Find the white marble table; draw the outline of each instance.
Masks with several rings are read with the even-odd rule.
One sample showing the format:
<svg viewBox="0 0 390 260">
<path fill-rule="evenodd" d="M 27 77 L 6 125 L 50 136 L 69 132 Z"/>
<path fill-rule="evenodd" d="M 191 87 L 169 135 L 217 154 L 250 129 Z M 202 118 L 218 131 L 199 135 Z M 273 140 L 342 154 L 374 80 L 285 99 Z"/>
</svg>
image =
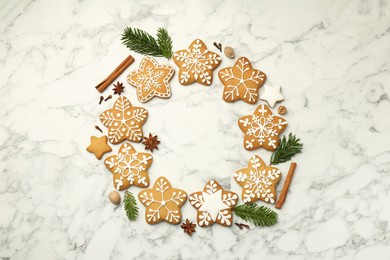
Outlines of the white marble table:
<svg viewBox="0 0 390 260">
<path fill-rule="evenodd" d="M 1 1 L 0 13 L 0 105 L 0 259 L 287 259 L 390 259 L 390 100 L 390 2 L 385 0 L 362 1 L 232 1 L 142 1 L 67 1 Z M 144 207 L 139 204 L 141 217 L 135 222 L 128 222 L 122 207 L 114 207 L 106 197 L 113 188 L 111 175 L 102 163 L 85 151 L 90 136 L 99 134 L 94 128 L 100 112 L 112 106 L 113 99 L 98 106 L 99 93 L 93 88 L 130 53 L 121 43 L 120 35 L 126 26 L 140 27 L 154 34 L 158 27 L 167 27 L 173 38 L 175 50 L 185 48 L 194 38 L 201 38 L 214 51 L 213 40 L 234 47 L 237 56 L 246 56 L 268 76 L 268 83 L 282 85 L 289 125 L 285 133 L 293 132 L 303 139 L 305 152 L 294 158 L 298 167 L 284 207 L 278 211 L 280 222 L 271 228 L 255 228 L 252 224 L 249 231 L 215 225 L 210 228 L 199 228 L 191 238 L 178 227 L 163 222 L 152 227 L 143 220 Z M 240 188 L 232 177 L 232 172 L 245 166 L 251 154 L 258 154 L 268 161 L 271 153 L 264 150 L 249 152 L 242 148 L 243 135 L 237 125 L 237 119 L 252 112 L 256 106 L 240 102 L 232 104 L 222 101 L 222 86 L 214 73 L 215 80 L 211 88 L 195 84 L 184 88 L 178 83 L 177 73 L 171 83 L 173 95 L 169 100 L 155 99 L 143 106 L 149 110 L 149 117 L 143 131 L 158 134 L 162 142 L 159 150 L 154 153 L 154 161 L 150 171 L 152 182 L 162 175 L 167 177 L 173 185 L 190 193 L 202 189 L 204 184 L 212 178 L 239 194 Z M 188 203 L 182 207 L 184 218 L 195 219 L 196 212 Z M 126 83 L 126 95 L 134 105 L 139 105 L 134 89 Z M 129 71 L 137 67 L 142 56 L 134 54 L 136 61 L 118 80 L 124 81 Z M 277 187 L 281 190 L 289 163 L 279 165 L 285 176 Z M 234 61 L 224 58 L 222 67 L 232 65 Z M 137 195 L 140 189 L 132 186 L 132 191 Z M 159 63 L 167 63 L 165 58 L 158 58 Z M 143 149 L 142 144 L 135 144 L 136 149 Z"/>
</svg>

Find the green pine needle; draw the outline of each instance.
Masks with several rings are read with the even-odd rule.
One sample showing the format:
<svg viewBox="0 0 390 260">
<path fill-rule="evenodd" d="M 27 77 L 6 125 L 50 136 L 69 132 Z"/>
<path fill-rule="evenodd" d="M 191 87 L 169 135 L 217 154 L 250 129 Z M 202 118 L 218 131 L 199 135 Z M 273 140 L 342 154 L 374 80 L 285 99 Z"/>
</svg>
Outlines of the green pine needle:
<svg viewBox="0 0 390 260">
<path fill-rule="evenodd" d="M 141 54 L 159 57 L 163 56 L 169 59 L 172 57 L 172 39 L 168 34 L 167 30 L 159 27 L 157 35 L 158 39 L 157 40 L 152 36 L 146 32 L 140 29 L 136 28 L 127 27 L 124 31 L 121 39 L 123 44 L 128 48 L 133 51 Z"/>
<path fill-rule="evenodd" d="M 273 165 L 286 162 L 290 160 L 295 155 L 301 152 L 303 148 L 303 144 L 299 141 L 301 140 L 291 133 L 288 136 L 288 140 L 286 140 L 286 136 L 283 136 L 279 146 L 278 147 L 273 153 L 270 160 L 270 164 Z"/>
<path fill-rule="evenodd" d="M 128 191 L 126 191 L 124 197 L 124 206 L 126 213 L 126 214 L 130 221 L 135 221 L 138 217 L 138 209 L 136 201 L 132 193 Z"/>
<path fill-rule="evenodd" d="M 278 220 L 278 216 L 276 212 L 271 209 L 264 206 L 258 206 L 257 204 L 253 203 L 249 203 L 247 204 L 243 204 L 234 208 L 234 211 L 236 215 L 245 221 L 250 222 L 252 222 L 255 226 L 259 226 L 263 227 L 275 225 L 276 224 Z"/>
<path fill-rule="evenodd" d="M 169 59 L 172 57 L 173 53 L 172 48 L 173 48 L 172 44 L 172 40 L 170 36 L 169 35 L 167 30 L 163 28 L 159 28 L 157 32 L 157 41 L 159 45 L 162 52 L 163 56 Z"/>
</svg>

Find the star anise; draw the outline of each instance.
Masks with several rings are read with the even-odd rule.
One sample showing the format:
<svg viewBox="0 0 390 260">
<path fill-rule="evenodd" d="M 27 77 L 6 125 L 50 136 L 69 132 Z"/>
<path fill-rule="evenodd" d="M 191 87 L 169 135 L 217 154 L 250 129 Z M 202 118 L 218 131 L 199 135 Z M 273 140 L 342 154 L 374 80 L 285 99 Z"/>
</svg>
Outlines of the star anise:
<svg viewBox="0 0 390 260">
<path fill-rule="evenodd" d="M 121 94 L 124 90 L 125 86 L 124 88 L 123 83 L 120 83 L 119 81 L 115 84 L 114 85 L 114 90 L 113 88 L 114 94 L 116 94 L 121 95 Z"/>
<path fill-rule="evenodd" d="M 145 145 L 145 150 L 150 150 L 152 153 L 154 148 L 158 150 L 158 144 L 160 144 L 160 141 L 156 138 L 158 138 L 157 134 L 156 136 L 153 136 L 150 132 L 149 137 L 144 137 L 144 141 L 141 143 Z"/>
<path fill-rule="evenodd" d="M 184 233 L 186 233 L 191 236 L 192 236 L 193 231 L 194 232 L 196 232 L 195 228 L 196 226 L 196 224 L 194 224 L 190 221 L 187 219 L 185 220 L 187 221 L 181 224 L 181 228 L 183 229 Z"/>
</svg>

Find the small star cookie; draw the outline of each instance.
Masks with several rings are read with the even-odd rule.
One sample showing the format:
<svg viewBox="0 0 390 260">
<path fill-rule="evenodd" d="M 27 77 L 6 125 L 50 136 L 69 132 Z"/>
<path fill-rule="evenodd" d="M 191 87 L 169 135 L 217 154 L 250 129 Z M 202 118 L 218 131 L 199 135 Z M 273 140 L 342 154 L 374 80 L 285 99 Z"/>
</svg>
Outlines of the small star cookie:
<svg viewBox="0 0 390 260">
<path fill-rule="evenodd" d="M 287 126 L 287 121 L 279 116 L 275 116 L 267 105 L 263 105 L 258 106 L 252 115 L 242 117 L 238 120 L 238 124 L 241 130 L 245 133 L 244 140 L 244 148 L 251 151 L 262 147 L 268 150 L 273 151 L 279 146 L 280 140 L 279 135 L 284 131 Z"/>
<path fill-rule="evenodd" d="M 130 143 L 126 142 L 119 148 L 118 155 L 110 156 L 104 161 L 105 165 L 109 171 L 113 173 L 113 179 L 114 187 L 118 190 L 124 190 L 128 188 L 133 185 L 139 187 L 144 188 L 149 186 L 149 177 L 147 171 L 151 165 L 153 160 L 152 155 L 147 153 L 140 153 L 135 150 Z"/>
<path fill-rule="evenodd" d="M 242 199 L 244 203 L 248 203 L 253 202 L 257 200 L 261 200 L 268 203 L 275 203 L 276 197 L 276 185 L 279 181 L 281 177 L 281 173 L 278 168 L 274 167 L 267 166 L 262 159 L 258 156 L 254 154 L 249 161 L 247 168 L 242 169 L 235 172 L 234 177 L 238 184 L 243 187 L 242 192 Z"/>
<path fill-rule="evenodd" d="M 240 99 L 250 104 L 256 103 L 258 99 L 258 90 L 264 83 L 266 79 L 266 75 L 259 70 L 253 69 L 251 64 L 249 60 L 245 57 L 240 57 L 235 63 L 233 67 L 229 67 L 221 69 L 218 74 L 220 80 L 224 86 L 223 99 L 227 102 L 234 102 Z"/>
<path fill-rule="evenodd" d="M 185 203 L 187 199 L 187 195 L 185 191 L 178 189 L 173 188 L 169 182 L 165 177 L 159 177 L 155 183 L 152 189 L 142 190 L 138 195 L 140 201 L 146 208 L 145 217 L 147 224 L 155 224 L 160 222 L 165 221 L 172 224 L 180 224 L 182 217 L 180 207 Z"/>
<path fill-rule="evenodd" d="M 111 147 L 107 144 L 107 136 L 95 137 L 97 136 L 91 136 L 90 140 L 90 144 L 86 149 L 87 151 L 95 154 L 96 158 L 100 160 L 103 156 L 105 153 L 110 152 L 112 151 Z"/>
<path fill-rule="evenodd" d="M 232 210 L 237 203 L 238 199 L 238 195 L 233 192 L 223 190 L 219 183 L 215 180 L 211 180 L 204 187 L 203 191 L 192 193 L 189 197 L 189 201 L 192 206 L 197 210 L 197 221 L 199 226 L 204 227 L 212 225 L 213 223 L 217 223 L 226 226 L 230 226 L 232 223 Z"/>
<path fill-rule="evenodd" d="M 261 100 L 263 100 L 267 101 L 270 107 L 273 108 L 277 102 L 285 100 L 282 94 L 281 93 L 281 87 L 279 86 L 275 86 L 265 85 L 264 88 L 264 92 L 260 97 Z"/>
<path fill-rule="evenodd" d="M 121 95 L 116 101 L 112 109 L 107 110 L 100 115 L 100 120 L 108 129 L 108 138 L 111 144 L 116 144 L 120 143 L 126 139 L 127 140 L 135 142 L 141 142 L 143 138 L 142 126 L 146 120 L 148 116 L 148 112 L 146 109 L 139 107 L 133 107 L 127 98 Z"/>
<path fill-rule="evenodd" d="M 137 88 L 137 97 L 140 102 L 146 102 L 155 96 L 162 98 L 169 98 L 171 95 L 171 89 L 169 83 L 174 73 L 174 69 L 167 65 L 160 65 L 152 58 L 147 56 L 142 59 L 140 66 L 138 70 L 133 71 L 128 75 L 127 80 L 129 83 Z"/>
<path fill-rule="evenodd" d="M 199 39 L 195 39 L 186 50 L 181 50 L 174 52 L 173 59 L 175 63 L 179 68 L 179 80 L 180 84 L 185 85 L 189 85 L 195 82 L 208 86 L 211 85 L 213 77 L 213 70 L 219 66 L 221 62 L 221 57 L 217 54 L 208 50 L 204 42 Z"/>
</svg>

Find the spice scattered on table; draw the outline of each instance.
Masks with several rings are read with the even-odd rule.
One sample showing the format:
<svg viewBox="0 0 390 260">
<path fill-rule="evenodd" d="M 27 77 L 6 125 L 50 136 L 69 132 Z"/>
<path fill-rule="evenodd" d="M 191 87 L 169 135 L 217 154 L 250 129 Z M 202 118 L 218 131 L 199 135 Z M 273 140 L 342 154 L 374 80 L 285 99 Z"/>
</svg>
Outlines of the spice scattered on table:
<svg viewBox="0 0 390 260">
<path fill-rule="evenodd" d="M 235 57 L 235 53 L 233 48 L 229 46 L 226 46 L 224 49 L 224 53 L 226 57 L 233 59 Z"/>
<path fill-rule="evenodd" d="M 144 137 L 144 141 L 141 143 L 145 145 L 145 150 L 150 150 L 152 153 L 154 148 L 158 150 L 158 144 L 160 144 L 160 141 L 158 140 L 158 136 L 153 136 L 150 132 L 149 137 Z"/>
<path fill-rule="evenodd" d="M 97 125 L 95 125 L 95 129 L 96 129 L 102 133 L 103 133 L 103 132 L 99 126 Z"/>
<path fill-rule="evenodd" d="M 115 190 L 114 190 L 110 192 L 109 195 L 109 200 L 115 205 L 119 205 L 121 201 L 121 197 L 119 193 Z"/>
<path fill-rule="evenodd" d="M 192 233 L 197 231 L 195 230 L 196 224 L 193 223 L 187 219 L 186 220 L 185 222 L 181 224 L 181 228 L 183 229 L 184 233 L 186 233 L 190 236 L 192 236 Z"/>
<path fill-rule="evenodd" d="M 213 44 L 221 53 L 222 51 L 222 45 L 223 44 L 219 43 L 214 42 Z"/>
<path fill-rule="evenodd" d="M 278 114 L 281 115 L 285 115 L 287 112 L 287 108 L 284 106 L 282 105 L 278 107 Z"/>
<path fill-rule="evenodd" d="M 117 66 L 113 72 L 106 78 L 100 83 L 95 87 L 100 93 L 101 93 L 110 86 L 113 81 L 121 75 L 123 71 L 127 68 L 134 62 L 134 58 L 130 55 L 124 60 L 123 60 L 121 64 Z"/>
<path fill-rule="evenodd" d="M 236 225 L 241 229 L 239 230 L 245 229 L 243 228 L 249 229 L 249 225 L 242 223 L 235 223 L 235 225 Z"/>
<path fill-rule="evenodd" d="M 289 171 L 287 175 L 281 192 L 278 200 L 274 208 L 281 209 L 285 201 L 289 187 L 297 165 L 295 162 L 292 162 L 290 166 Z"/>
<path fill-rule="evenodd" d="M 120 83 L 119 81 L 115 84 L 114 85 L 114 90 L 113 88 L 114 94 L 122 95 L 121 94 L 123 93 L 125 86 L 124 88 L 123 83 Z"/>
<path fill-rule="evenodd" d="M 112 95 L 110 95 L 103 101 L 107 101 L 112 98 Z"/>
</svg>

